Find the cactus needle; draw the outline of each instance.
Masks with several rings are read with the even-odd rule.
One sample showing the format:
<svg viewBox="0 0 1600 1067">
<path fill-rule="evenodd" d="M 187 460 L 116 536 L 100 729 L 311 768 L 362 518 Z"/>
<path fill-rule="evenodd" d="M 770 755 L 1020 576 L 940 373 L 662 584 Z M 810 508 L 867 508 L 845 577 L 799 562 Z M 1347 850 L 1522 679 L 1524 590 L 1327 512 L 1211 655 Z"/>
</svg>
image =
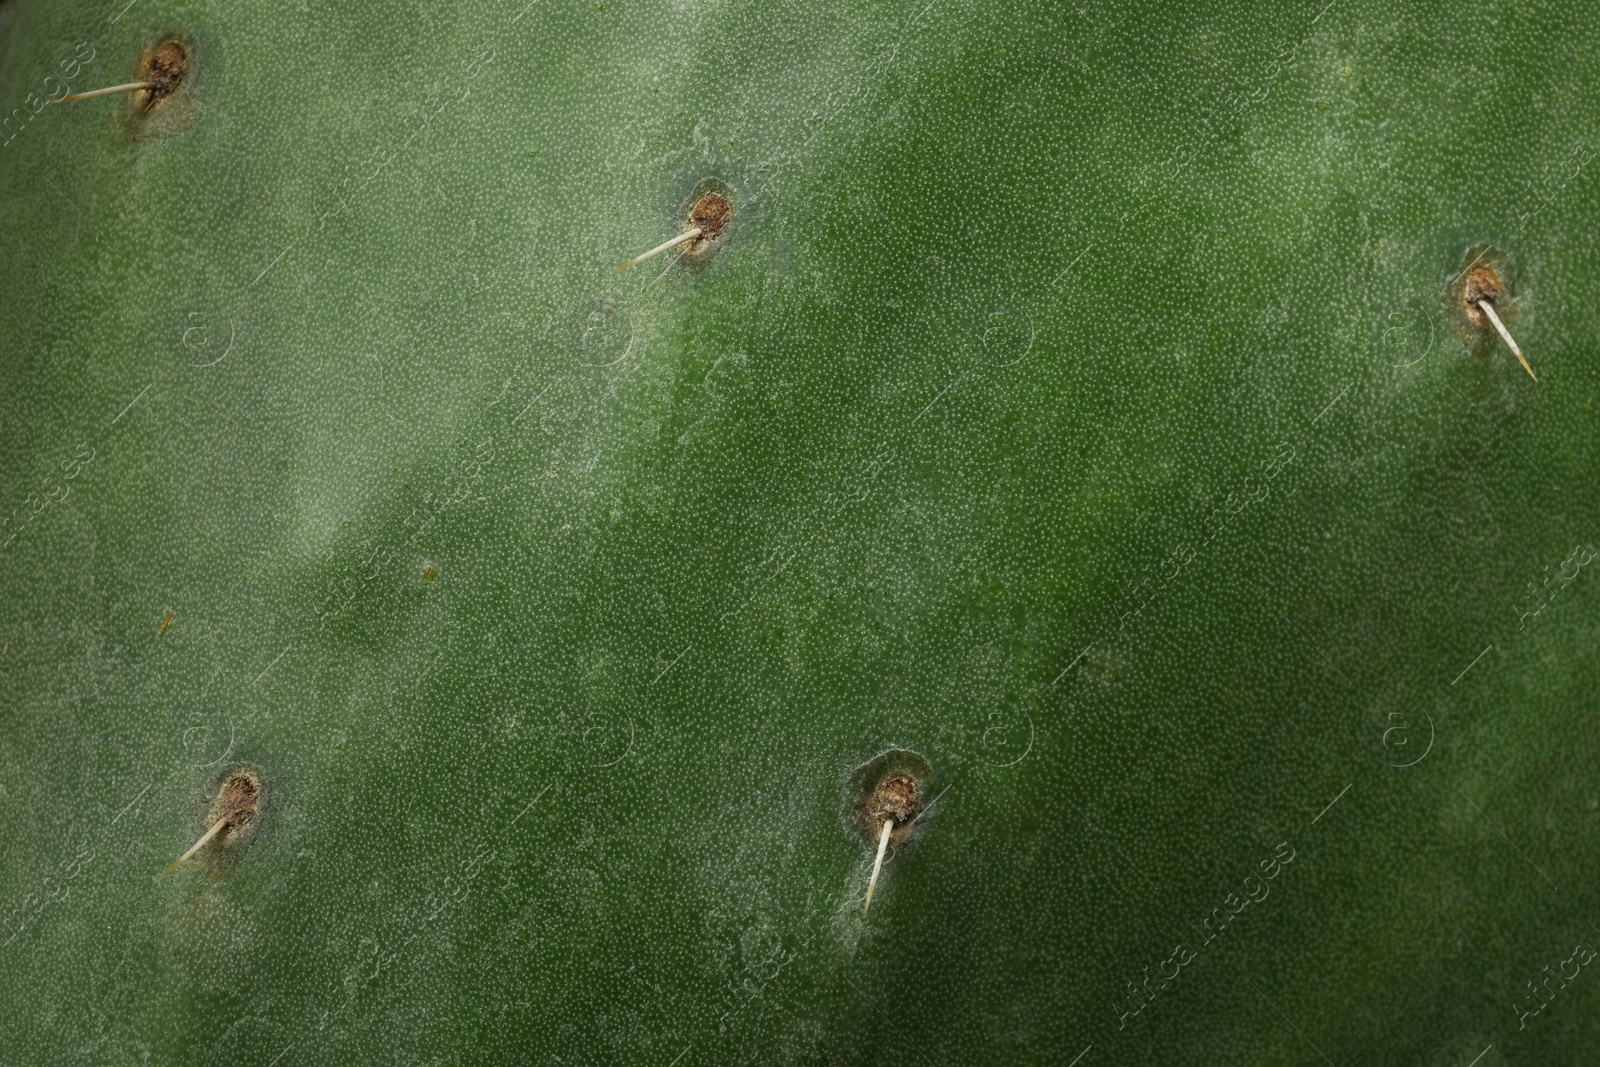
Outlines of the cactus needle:
<svg viewBox="0 0 1600 1067">
<path fill-rule="evenodd" d="M 1479 300 L 1478 305 L 1485 313 L 1496 330 L 1521 363 L 1532 379 L 1538 381 L 1527 360 L 1488 300 Z"/>
<path fill-rule="evenodd" d="M 885 819 L 883 826 L 875 861 L 866 896 L 863 912 L 864 916 L 870 907 L 871 901 L 884 859 L 893 824 L 893 819 Z"/>
<path fill-rule="evenodd" d="M 146 81 L 139 81 L 100 89 L 67 95 L 54 101 L 56 103 L 65 103 L 120 93 L 144 90 L 153 90 L 158 88 L 157 83 Z"/>
<path fill-rule="evenodd" d="M 702 235 L 702 229 L 698 226 L 690 229 L 621 265 L 618 270 L 625 270 L 666 251 L 677 245 L 698 237 Z"/>
<path fill-rule="evenodd" d="M 181 857 L 162 872 L 158 879 L 180 866 L 186 862 L 217 835 L 227 824 L 228 820 L 224 817 L 216 820 L 207 832 L 185 853 Z"/>
</svg>

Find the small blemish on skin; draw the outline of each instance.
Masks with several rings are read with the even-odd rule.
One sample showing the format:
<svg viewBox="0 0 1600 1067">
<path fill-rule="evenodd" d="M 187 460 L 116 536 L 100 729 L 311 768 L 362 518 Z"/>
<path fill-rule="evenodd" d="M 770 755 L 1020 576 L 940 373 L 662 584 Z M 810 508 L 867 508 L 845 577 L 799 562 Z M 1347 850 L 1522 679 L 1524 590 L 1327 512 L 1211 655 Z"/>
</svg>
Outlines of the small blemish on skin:
<svg viewBox="0 0 1600 1067">
<path fill-rule="evenodd" d="M 717 193 L 708 193 L 698 199 L 691 209 L 689 219 L 691 226 L 700 229 L 700 236 L 690 243 L 686 253 L 690 255 L 698 255 L 711 246 L 724 229 L 732 215 L 732 203 L 724 196 Z"/>
<path fill-rule="evenodd" d="M 141 49 L 137 79 L 132 82 L 62 96 L 53 102 L 61 104 L 127 93 L 134 93 L 134 106 L 137 111 L 147 112 L 173 93 L 180 85 L 188 69 L 188 51 L 179 41 L 168 39 L 152 49 Z"/>
<path fill-rule="evenodd" d="M 162 872 L 161 877 L 182 865 L 208 845 L 219 849 L 235 848 L 248 838 L 257 823 L 264 797 L 261 779 L 256 772 L 247 768 L 236 768 L 224 778 L 206 820 L 207 829 L 204 835 L 176 861 Z"/>
<path fill-rule="evenodd" d="M 152 88 L 140 91 L 135 97 L 135 104 L 140 110 L 148 111 L 155 107 L 177 90 L 187 72 L 189 59 L 187 49 L 178 41 L 170 39 L 162 42 L 153 49 L 145 49 L 140 56 L 140 80 L 150 83 Z"/>
<path fill-rule="evenodd" d="M 1485 301 L 1494 306 L 1503 319 L 1510 320 L 1513 314 L 1508 301 L 1504 301 L 1505 286 L 1499 271 L 1490 263 L 1480 262 L 1469 269 L 1459 285 L 1458 307 L 1472 325 L 1483 331 L 1492 331 L 1492 326 L 1479 303 Z M 1492 334 L 1484 339 L 1492 341 Z"/>
<path fill-rule="evenodd" d="M 867 814 L 875 828 L 880 826 L 885 819 L 892 820 L 895 828 L 892 834 L 898 834 L 915 819 L 920 809 L 920 792 L 915 778 L 909 774 L 897 772 L 886 775 L 880 781 L 867 801 Z"/>
<path fill-rule="evenodd" d="M 863 804 L 864 814 L 869 825 L 873 827 L 877 841 L 875 858 L 863 906 L 863 916 L 869 909 L 888 847 L 896 835 L 904 836 L 915 822 L 920 810 L 920 792 L 916 777 L 903 771 L 892 771 L 881 777 Z"/>
<path fill-rule="evenodd" d="M 933 771 L 926 758 L 911 750 L 896 748 L 884 752 L 853 770 L 848 781 L 845 816 L 852 831 L 869 850 L 876 851 L 883 842 L 883 826 L 890 823 L 890 843 L 901 849 L 922 836 L 928 827 L 928 821 L 921 817 L 929 810 L 933 787 Z"/>
<path fill-rule="evenodd" d="M 1476 252 L 1465 271 L 1452 287 L 1451 302 L 1459 323 L 1464 326 L 1468 346 L 1480 355 L 1486 354 L 1494 345 L 1496 337 L 1503 340 L 1530 377 L 1538 381 L 1529 361 L 1512 335 L 1509 325 L 1514 322 L 1516 309 L 1509 292 L 1510 287 L 1503 266 L 1495 261 L 1490 248 L 1484 247 Z"/>
<path fill-rule="evenodd" d="M 674 248 L 684 246 L 681 255 L 698 256 L 714 247 L 733 215 L 733 206 L 729 197 L 718 191 L 708 191 L 701 194 L 690 207 L 687 227 L 678 235 L 621 265 L 618 269 L 625 270 Z"/>
<path fill-rule="evenodd" d="M 253 826 L 259 813 L 262 796 L 261 781 L 252 770 L 240 769 L 233 772 L 226 778 L 214 804 L 208 821 L 221 820 L 226 824 L 218 839 L 219 844 L 225 846 L 241 839 Z"/>
</svg>

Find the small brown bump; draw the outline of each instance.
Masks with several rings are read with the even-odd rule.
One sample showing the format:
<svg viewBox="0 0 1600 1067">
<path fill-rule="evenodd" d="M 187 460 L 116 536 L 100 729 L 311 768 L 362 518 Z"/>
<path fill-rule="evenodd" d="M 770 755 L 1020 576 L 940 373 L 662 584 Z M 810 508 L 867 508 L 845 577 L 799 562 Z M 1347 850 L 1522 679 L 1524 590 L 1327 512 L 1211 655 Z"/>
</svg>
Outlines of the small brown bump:
<svg viewBox="0 0 1600 1067">
<path fill-rule="evenodd" d="M 434 564 L 425 560 L 421 569 L 421 576 L 424 581 L 432 581 L 438 576 L 438 572 Z"/>
<path fill-rule="evenodd" d="M 1468 265 L 1450 286 L 1448 301 L 1455 327 L 1470 350 L 1480 356 L 1487 355 L 1495 346 L 1498 340 L 1502 341 L 1533 380 L 1538 381 L 1526 355 L 1513 337 L 1510 327 L 1516 320 L 1516 305 L 1512 297 L 1512 285 L 1504 258 L 1490 245 L 1467 249 Z"/>
<path fill-rule="evenodd" d="M 207 846 L 226 847 L 235 844 L 248 836 L 258 819 L 263 795 L 260 778 L 253 770 L 238 768 L 228 774 L 220 788 L 206 820 L 208 829 L 185 853 L 158 875 L 158 879 L 181 866 Z"/>
<path fill-rule="evenodd" d="M 1497 268 L 1485 261 L 1470 267 L 1460 285 L 1459 303 L 1463 313 L 1475 328 L 1492 331 L 1492 325 L 1479 303 L 1485 301 L 1494 306 L 1503 319 L 1510 319 L 1512 311 L 1509 300 L 1504 300 L 1506 287 Z"/>
<path fill-rule="evenodd" d="M 850 832 L 870 849 L 877 850 L 883 842 L 884 823 L 891 825 L 890 843 L 902 849 L 922 837 L 930 826 L 926 816 L 941 793 L 935 786 L 936 777 L 927 759 L 913 750 L 898 747 L 888 749 L 852 769 L 845 783 L 845 803 L 841 813 Z"/>
<path fill-rule="evenodd" d="M 262 789 L 259 777 L 255 772 L 243 768 L 232 771 L 224 781 L 207 819 L 208 826 L 222 820 L 224 826 L 217 840 L 217 844 L 225 846 L 240 839 L 252 828 L 258 817 L 262 798 Z"/>
<path fill-rule="evenodd" d="M 888 847 L 892 841 L 902 841 L 910 832 L 920 810 L 920 793 L 916 776 L 902 771 L 891 771 L 882 776 L 862 805 L 862 814 L 876 836 L 876 853 L 863 905 L 863 916 L 870 907 Z"/>
<path fill-rule="evenodd" d="M 189 58 L 187 49 L 178 41 L 169 39 L 162 42 L 153 49 L 143 49 L 140 58 L 140 80 L 151 84 L 152 88 L 137 92 L 135 103 L 140 110 L 150 111 L 177 90 L 187 73 Z"/>
<path fill-rule="evenodd" d="M 880 781 L 869 802 L 870 813 L 875 823 L 880 823 L 885 819 L 893 819 L 897 829 L 905 825 L 915 818 L 920 808 L 919 795 L 916 779 L 910 775 L 902 773 L 891 773 Z"/>
<path fill-rule="evenodd" d="M 685 256 L 698 256 L 710 250 L 716 244 L 733 215 L 732 201 L 722 192 L 712 190 L 701 193 L 689 208 L 688 225 L 682 232 L 619 266 L 618 270 L 625 270 L 682 245 L 679 260 Z M 701 188 L 708 184 L 702 181 Z"/>
<path fill-rule="evenodd" d="M 700 235 L 688 251 L 691 255 L 701 252 L 718 237 L 731 218 L 732 208 L 731 202 L 723 195 L 716 193 L 708 193 L 699 198 L 691 209 L 689 218 L 692 226 L 700 230 Z"/>
<path fill-rule="evenodd" d="M 911 774 L 896 771 L 883 776 L 863 804 L 859 813 L 868 835 L 876 842 L 886 820 L 894 825 L 889 840 L 898 844 L 912 832 L 911 826 L 921 811 L 921 798 L 917 779 Z"/>
</svg>

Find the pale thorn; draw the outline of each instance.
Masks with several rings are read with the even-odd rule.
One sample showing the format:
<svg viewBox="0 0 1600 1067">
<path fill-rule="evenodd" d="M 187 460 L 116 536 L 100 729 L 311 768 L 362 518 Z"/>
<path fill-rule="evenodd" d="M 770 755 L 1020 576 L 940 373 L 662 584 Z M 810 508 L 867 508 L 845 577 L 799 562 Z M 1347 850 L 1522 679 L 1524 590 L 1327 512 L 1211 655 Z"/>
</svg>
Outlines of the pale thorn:
<svg viewBox="0 0 1600 1067">
<path fill-rule="evenodd" d="M 863 908 L 864 916 L 870 907 L 871 901 L 885 856 L 893 823 L 893 819 L 885 819 L 878 849 Z"/>
<path fill-rule="evenodd" d="M 68 95 L 53 101 L 55 103 L 64 103 L 87 99 L 119 93 L 143 90 L 153 90 L 157 88 L 156 83 L 145 81 L 136 82 Z"/>
<path fill-rule="evenodd" d="M 1479 307 L 1486 313 L 1492 324 L 1532 378 L 1537 381 L 1536 377 L 1524 355 L 1494 310 L 1492 304 L 1486 300 L 1479 300 Z"/>
<path fill-rule="evenodd" d="M 679 244 L 700 236 L 702 232 L 699 227 L 694 227 L 621 265 L 618 270 L 624 270 L 664 252 Z"/>
<path fill-rule="evenodd" d="M 198 841 L 182 856 L 157 876 L 158 880 L 187 861 L 216 836 L 219 831 L 226 825 L 226 819 L 218 819 Z"/>
</svg>

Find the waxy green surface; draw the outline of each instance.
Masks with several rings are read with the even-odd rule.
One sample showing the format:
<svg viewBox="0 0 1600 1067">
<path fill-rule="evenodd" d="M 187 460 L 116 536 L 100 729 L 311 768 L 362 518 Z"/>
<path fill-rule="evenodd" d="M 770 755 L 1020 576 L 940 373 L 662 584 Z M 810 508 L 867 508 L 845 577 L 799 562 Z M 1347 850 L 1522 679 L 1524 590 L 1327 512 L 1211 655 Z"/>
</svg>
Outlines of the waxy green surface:
<svg viewBox="0 0 1600 1067">
<path fill-rule="evenodd" d="M 0 221 L 0 922 L 0 1061 L 7 1063 L 960 1063 L 1545 1064 L 1585 1062 L 1600 1045 L 1600 981 L 1575 945 L 1600 943 L 1597 679 L 1600 329 L 1598 25 L 1584 3 L 1034 4 L 497 1 L 474 5 L 9 2 L 0 17 Z M 849 820 L 851 770 L 893 746 L 925 756 L 940 798 L 859 915 L 873 849 Z M 241 763 L 263 774 L 269 806 L 243 854 L 153 877 L 199 836 L 220 775 Z M 1465 333 L 1446 290 L 1483 245 L 1511 283 L 1512 327 L 1540 378 Z M 148 117 L 122 97 L 55 106 L 44 98 L 130 79 L 140 49 L 176 33 L 193 49 L 185 87 Z M 731 190 L 736 217 L 713 253 L 614 268 L 681 229 L 693 190 L 713 177 Z"/>
</svg>

